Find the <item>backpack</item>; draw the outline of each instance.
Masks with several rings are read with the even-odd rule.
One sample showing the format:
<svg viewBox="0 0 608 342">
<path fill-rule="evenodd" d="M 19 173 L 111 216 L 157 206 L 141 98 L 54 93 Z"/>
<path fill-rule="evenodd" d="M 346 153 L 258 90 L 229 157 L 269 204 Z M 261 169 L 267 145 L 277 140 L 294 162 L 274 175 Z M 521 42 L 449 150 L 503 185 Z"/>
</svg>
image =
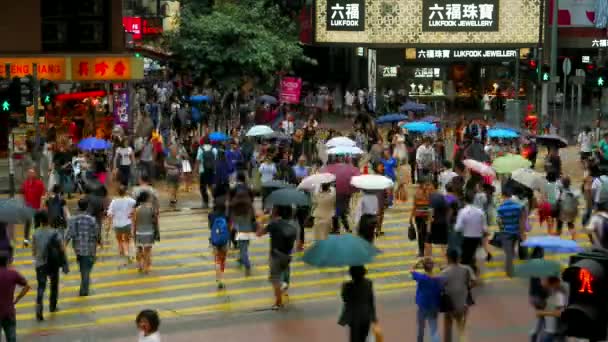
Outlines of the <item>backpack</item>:
<svg viewBox="0 0 608 342">
<path fill-rule="evenodd" d="M 556 204 L 558 199 L 558 187 L 557 183 L 548 183 L 546 187 L 546 190 L 547 202 L 552 205 L 552 206 Z"/>
<path fill-rule="evenodd" d="M 65 265 L 66 262 L 65 255 L 61 247 L 61 243 L 57 235 L 53 235 L 49 241 L 46 247 L 46 261 L 47 267 L 51 270 L 57 270 Z"/>
<path fill-rule="evenodd" d="M 225 217 L 219 216 L 214 219 L 211 229 L 210 240 L 211 244 L 216 247 L 222 247 L 227 245 L 230 239 L 230 232 L 228 228 L 228 223 Z"/>
<path fill-rule="evenodd" d="M 214 171 L 215 169 L 215 154 L 213 153 L 213 149 L 207 150 L 207 151 L 203 149 L 203 154 L 202 161 L 205 172 L 209 172 L 210 170 Z"/>
<path fill-rule="evenodd" d="M 427 169 L 431 169 L 433 165 L 433 153 L 435 153 L 431 150 L 426 150 L 421 152 L 424 152 L 420 154 L 421 158 L 420 159 L 420 164 L 422 168 Z"/>
<path fill-rule="evenodd" d="M 561 197 L 560 206 L 560 212 L 562 212 L 568 214 L 576 214 L 578 210 L 578 199 L 570 190 L 566 190 Z"/>
</svg>

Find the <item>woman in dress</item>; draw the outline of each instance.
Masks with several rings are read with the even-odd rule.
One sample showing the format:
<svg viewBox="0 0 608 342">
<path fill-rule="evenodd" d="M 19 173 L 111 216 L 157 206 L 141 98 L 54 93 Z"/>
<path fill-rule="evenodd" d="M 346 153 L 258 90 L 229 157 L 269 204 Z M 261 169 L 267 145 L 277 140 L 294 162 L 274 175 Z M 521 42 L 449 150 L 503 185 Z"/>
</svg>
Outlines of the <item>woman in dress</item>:
<svg viewBox="0 0 608 342">
<path fill-rule="evenodd" d="M 141 192 L 138 199 L 139 205 L 135 211 L 132 227 L 132 233 L 135 238 L 135 243 L 137 250 L 137 254 L 138 270 L 147 274 L 149 273 L 151 262 L 151 251 L 155 240 L 158 240 L 158 213 L 153 204 L 152 199 L 148 192 Z"/>
<path fill-rule="evenodd" d="M 335 212 L 336 195 L 335 190 L 330 183 L 321 184 L 320 190 L 314 194 L 313 201 L 313 212 L 312 216 L 314 217 L 313 236 L 315 241 L 323 240 L 327 238 L 332 227 L 332 217 L 334 216 Z"/>
<path fill-rule="evenodd" d="M 167 183 L 169 187 L 170 197 L 170 206 L 175 207 L 177 203 L 177 195 L 178 191 L 181 172 L 182 163 L 178 153 L 178 149 L 175 145 L 170 148 L 170 152 L 164 162 L 166 173 L 166 177 Z"/>
<path fill-rule="evenodd" d="M 124 266 L 131 261 L 129 257 L 129 248 L 131 236 L 132 224 L 132 215 L 136 202 L 133 198 L 127 195 L 126 188 L 127 187 L 121 186 L 118 191 L 118 196 L 111 201 L 107 211 L 107 216 L 112 220 L 112 224 L 116 237 L 120 257 L 125 257 L 126 259 L 123 265 Z"/>
<path fill-rule="evenodd" d="M 181 169 L 183 176 L 185 188 L 186 193 L 191 191 L 192 176 L 191 178 L 192 172 L 192 168 L 190 160 L 190 154 L 186 147 L 186 143 L 182 141 L 179 145 L 178 155 L 181 160 Z"/>
</svg>

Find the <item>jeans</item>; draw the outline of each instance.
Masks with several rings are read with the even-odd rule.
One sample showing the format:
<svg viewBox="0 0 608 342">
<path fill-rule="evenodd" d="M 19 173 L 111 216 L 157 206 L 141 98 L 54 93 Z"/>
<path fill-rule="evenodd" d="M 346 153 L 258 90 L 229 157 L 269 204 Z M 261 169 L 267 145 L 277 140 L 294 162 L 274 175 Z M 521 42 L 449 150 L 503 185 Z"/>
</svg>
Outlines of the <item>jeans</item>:
<svg viewBox="0 0 608 342">
<path fill-rule="evenodd" d="M 13 319 L 0 319 L 0 327 L 4 332 L 5 338 L 7 342 L 15 342 L 17 341 L 16 336 L 16 319 L 12 318 Z M 1 333 L 0 336 L 1 338 Z"/>
<path fill-rule="evenodd" d="M 90 275 L 95 261 L 95 256 L 83 256 L 77 255 L 77 261 L 79 265 L 79 268 L 81 276 L 81 282 L 79 294 L 81 296 L 89 296 Z"/>
<path fill-rule="evenodd" d="M 482 241 L 481 237 L 477 238 L 469 237 L 463 237 L 462 243 L 462 247 L 461 262 L 462 264 L 470 266 L 476 273 L 477 271 L 476 258 L 475 258 L 478 247 L 481 246 Z"/>
<path fill-rule="evenodd" d="M 332 226 L 334 234 L 340 231 L 339 221 L 341 221 L 346 231 L 350 230 L 349 226 L 348 217 L 350 201 L 350 194 L 336 194 L 336 213 L 332 220 Z"/>
<path fill-rule="evenodd" d="M 513 265 L 513 261 L 515 252 L 515 245 L 521 243 L 519 237 L 515 235 L 505 235 L 502 242 L 503 248 L 505 255 L 505 271 L 508 276 L 512 278 L 514 269 Z M 519 259 L 522 260 L 527 259 L 527 249 L 520 245 L 518 248 Z"/>
<path fill-rule="evenodd" d="M 50 281 L 49 309 L 53 311 L 56 309 L 58 297 L 59 273 L 59 269 L 51 270 L 48 265 L 44 265 L 36 268 L 37 290 L 36 303 L 38 312 L 43 312 L 43 304 L 44 292 L 46 288 L 48 278 Z"/>
<path fill-rule="evenodd" d="M 541 341 L 544 342 L 561 342 L 565 341 L 564 337 L 560 335 L 558 335 L 551 333 L 544 332 L 542 335 Z"/>
<path fill-rule="evenodd" d="M 251 265 L 249 257 L 249 251 L 248 253 L 250 241 L 248 240 L 239 240 L 238 243 L 239 250 L 240 254 L 239 258 L 241 263 L 244 267 L 248 269 L 251 268 Z"/>
<path fill-rule="evenodd" d="M 129 165 L 120 165 L 118 169 L 119 180 L 122 185 L 126 186 L 130 185 L 129 184 L 131 173 L 131 166 Z"/>
<path fill-rule="evenodd" d="M 431 342 L 439 342 L 440 340 L 438 330 L 438 311 L 427 311 L 418 307 L 417 312 L 417 342 L 424 342 L 424 336 L 425 324 L 428 320 L 430 330 L 430 334 Z"/>
</svg>

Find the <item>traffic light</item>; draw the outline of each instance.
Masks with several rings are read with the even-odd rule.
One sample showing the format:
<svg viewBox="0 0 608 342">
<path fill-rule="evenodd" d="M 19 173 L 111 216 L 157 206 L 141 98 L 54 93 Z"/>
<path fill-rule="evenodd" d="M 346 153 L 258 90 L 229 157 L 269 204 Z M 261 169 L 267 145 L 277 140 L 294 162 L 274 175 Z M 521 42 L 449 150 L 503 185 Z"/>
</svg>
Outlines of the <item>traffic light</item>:
<svg viewBox="0 0 608 342">
<path fill-rule="evenodd" d="M 527 65 L 528 63 L 528 78 L 531 80 L 537 80 L 538 76 L 538 65 L 536 60 L 534 59 L 529 59 Z"/>
<path fill-rule="evenodd" d="M 544 64 L 541 68 L 541 81 L 546 82 L 550 82 L 551 78 L 550 69 L 548 65 L 546 64 Z"/>
<path fill-rule="evenodd" d="M 608 69 L 603 67 L 597 69 L 597 80 L 595 85 L 600 88 L 607 87 L 608 87 Z"/>
<path fill-rule="evenodd" d="M 56 94 L 55 85 L 54 83 L 48 80 L 44 79 L 43 79 L 41 80 L 40 81 L 40 100 L 43 105 L 47 105 L 52 103 Z"/>
<path fill-rule="evenodd" d="M 588 339 L 592 341 L 602 341 L 606 339 L 608 330 L 607 326 L 608 322 L 608 254 L 600 251 L 592 251 L 570 256 L 570 266 L 563 272 L 562 277 L 569 285 L 570 292 L 568 299 L 568 303 L 561 316 L 561 320 L 564 324 L 566 331 L 566 336 Z"/>
<path fill-rule="evenodd" d="M 28 76 L 20 78 L 20 105 L 23 107 L 28 107 L 33 105 L 34 84 L 34 80 L 32 76 L 28 74 Z"/>
<path fill-rule="evenodd" d="M 11 84 L 11 80 L 9 79 L 4 79 L 0 80 L 0 113 L 4 114 L 10 112 L 10 99 L 9 88 Z"/>
</svg>

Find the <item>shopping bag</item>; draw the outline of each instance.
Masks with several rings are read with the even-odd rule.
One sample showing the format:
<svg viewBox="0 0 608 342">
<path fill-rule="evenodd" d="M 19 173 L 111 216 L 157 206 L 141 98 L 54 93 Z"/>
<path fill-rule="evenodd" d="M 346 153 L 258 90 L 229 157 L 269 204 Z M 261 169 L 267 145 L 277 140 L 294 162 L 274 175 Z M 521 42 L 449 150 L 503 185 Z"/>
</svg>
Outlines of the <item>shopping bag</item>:
<svg viewBox="0 0 608 342">
<path fill-rule="evenodd" d="M 408 229 L 408 239 L 411 241 L 417 240 L 416 239 L 417 236 L 416 229 L 413 223 L 410 222 Z"/>
</svg>

